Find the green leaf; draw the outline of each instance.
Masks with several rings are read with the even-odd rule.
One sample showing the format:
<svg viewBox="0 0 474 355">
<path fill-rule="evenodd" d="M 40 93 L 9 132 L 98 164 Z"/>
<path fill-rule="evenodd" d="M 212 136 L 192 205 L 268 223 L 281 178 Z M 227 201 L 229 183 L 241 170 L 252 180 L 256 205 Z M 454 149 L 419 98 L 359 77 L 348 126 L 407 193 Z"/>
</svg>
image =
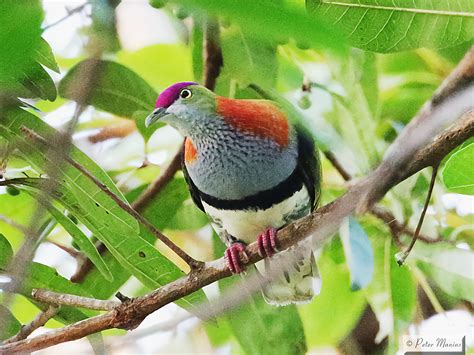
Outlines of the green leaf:
<svg viewBox="0 0 474 355">
<path fill-rule="evenodd" d="M 374 277 L 372 282 L 365 291 L 367 299 L 379 322 L 380 327 L 376 339 L 376 343 L 382 340 L 389 335 L 390 345 L 392 348 L 398 341 L 398 336 L 411 322 L 414 314 L 416 303 L 416 287 L 412 275 L 407 267 L 399 267 L 396 262 L 395 257 L 396 250 L 389 232 L 374 225 L 366 226 L 374 251 L 375 269 Z"/>
<path fill-rule="evenodd" d="M 74 223 L 58 209 L 52 204 L 48 204 L 46 207 L 55 220 L 62 225 L 65 230 L 69 233 L 81 251 L 85 254 L 104 276 L 108 281 L 113 281 L 113 276 L 107 266 L 98 252 L 95 246 L 91 241 L 81 230 L 78 226 Z M 36 193 L 32 196 L 38 196 Z"/>
<path fill-rule="evenodd" d="M 418 243 L 412 252 L 411 255 L 416 261 L 421 270 L 426 274 L 444 291 L 448 294 L 457 298 L 474 302 L 474 282 L 472 269 L 474 271 L 474 254 L 472 251 L 461 249 L 445 244 L 430 245 L 422 243 Z"/>
<path fill-rule="evenodd" d="M 447 161 L 442 173 L 444 184 L 449 191 L 469 195 L 474 195 L 474 143 L 471 143 L 455 152 Z"/>
<path fill-rule="evenodd" d="M 2 321 L 2 332 L 0 335 L 0 340 L 4 340 L 13 336 L 19 332 L 21 328 L 21 324 L 15 317 L 8 309 L 1 305 L 0 306 L 0 318 Z"/>
<path fill-rule="evenodd" d="M 117 61 L 135 72 L 143 78 L 146 78 L 147 82 L 160 90 L 180 81 L 189 81 L 193 76 L 191 52 L 189 48 L 183 44 L 159 44 L 145 47 L 133 52 L 121 51 L 117 53 Z M 157 94 L 152 101 L 156 100 Z M 150 111 L 150 106 L 146 110 Z"/>
<path fill-rule="evenodd" d="M 54 57 L 52 50 L 47 41 L 42 38 L 41 39 L 38 46 L 35 51 L 36 58 L 39 63 L 52 70 L 58 73 L 60 73 L 60 71 L 57 63 Z"/>
<path fill-rule="evenodd" d="M 238 25 L 248 33 L 258 34 L 259 37 L 280 42 L 289 38 L 294 38 L 297 42 L 306 44 L 315 48 L 333 50 L 341 54 L 345 48 L 345 40 L 335 28 L 329 25 L 323 17 L 315 16 L 309 16 L 300 6 L 296 6 L 287 2 L 278 2 L 267 0 L 254 1 L 252 0 L 241 0 L 237 2 L 233 0 L 180 0 L 179 3 L 188 8 L 200 10 L 225 18 Z"/>
<path fill-rule="evenodd" d="M 32 197 L 25 193 L 21 193 L 15 197 L 8 194 L 0 194 L 0 198 L 1 214 L 14 221 L 20 225 L 27 226 L 37 205 L 35 200 Z M 0 221 L 0 230 L 9 241 L 15 251 L 23 244 L 24 233 L 20 230 L 3 221 Z M 38 221 L 38 225 L 40 225 L 44 222 L 44 218 Z"/>
<path fill-rule="evenodd" d="M 450 47 L 468 41 L 472 40 L 474 32 L 474 3 L 470 0 L 460 0 L 455 2 L 450 0 L 415 0 L 411 1 L 393 0 L 307 0 L 308 11 L 312 14 L 322 16 L 335 25 L 343 32 L 351 45 L 365 50 L 386 53 L 413 49 L 421 47 L 440 48 Z"/>
<path fill-rule="evenodd" d="M 109 61 L 101 60 L 96 64 L 92 64 L 101 66 L 98 70 L 100 77 L 96 79 L 88 97 L 87 104 L 93 105 L 97 108 L 123 117 L 132 118 L 136 111 L 152 111 L 157 94 L 153 88 L 143 79 L 137 74 L 123 65 Z M 59 87 L 59 93 L 62 97 L 73 99 L 75 95 L 72 91 L 81 82 L 82 78 L 80 77 L 86 68 L 91 65 L 91 59 L 88 59 L 79 63 L 71 69 L 61 81 Z"/>
<path fill-rule="evenodd" d="M 2 234 L 0 232 L 0 269 L 5 268 L 7 267 L 13 256 L 13 251 L 11 246 L 9 242 L 6 237 Z"/>
<path fill-rule="evenodd" d="M 271 44 L 248 32 L 244 32 L 236 26 L 232 26 L 222 30 L 221 39 L 221 43 L 224 65 L 221 75 L 221 79 L 235 79 L 243 87 L 247 87 L 250 83 L 254 83 L 264 87 L 273 87 L 276 81 L 277 76 L 278 62 L 276 56 L 276 46 Z"/>
<path fill-rule="evenodd" d="M 356 324 L 360 317 L 366 306 L 365 296 L 363 291 L 351 291 L 350 284 L 350 276 L 342 254 L 342 247 L 340 240 L 335 238 L 331 242 L 325 249 L 318 260 L 319 269 L 323 283 L 320 294 L 309 304 L 301 306 L 299 310 L 308 339 L 308 345 L 310 349 L 314 347 L 320 348 L 330 346 L 336 347 L 350 332 Z M 333 261 L 333 252 L 329 249 L 337 249 L 336 252 L 341 254 L 339 262 Z"/>
<path fill-rule="evenodd" d="M 304 354 L 306 351 L 306 343 L 303 325 L 295 305 L 291 305 L 283 307 L 277 307 L 268 305 L 260 294 L 256 294 L 247 299 L 246 302 L 227 313 L 223 318 L 227 321 L 235 337 L 238 341 L 244 353 L 249 354 L 268 354 L 270 349 L 278 349 L 278 354 Z M 230 288 L 239 287 L 239 292 L 245 292 L 245 280 L 240 280 L 237 278 L 229 278 L 219 281 L 220 289 L 224 291 Z M 214 234 L 214 252 L 216 257 L 222 255 L 224 251 L 224 245 Z"/>
<path fill-rule="evenodd" d="M 18 88 L 17 82 L 23 79 L 24 73 L 28 73 L 31 65 L 35 62 L 34 56 L 41 39 L 41 23 L 43 19 L 43 13 L 40 1 L 36 0 L 32 0 L 25 3 L 12 0 L 5 0 L 0 2 L 0 19 L 3 29 L 0 33 L 0 42 L 3 49 L 0 53 L 0 91 L 2 94 L 14 91 Z"/>
<path fill-rule="evenodd" d="M 371 244 L 366 233 L 360 224 L 350 215 L 341 226 L 340 234 L 344 249 L 345 256 L 349 267 L 351 279 L 351 290 L 358 290 L 367 286 L 372 279 L 374 270 L 374 258 Z"/>
</svg>

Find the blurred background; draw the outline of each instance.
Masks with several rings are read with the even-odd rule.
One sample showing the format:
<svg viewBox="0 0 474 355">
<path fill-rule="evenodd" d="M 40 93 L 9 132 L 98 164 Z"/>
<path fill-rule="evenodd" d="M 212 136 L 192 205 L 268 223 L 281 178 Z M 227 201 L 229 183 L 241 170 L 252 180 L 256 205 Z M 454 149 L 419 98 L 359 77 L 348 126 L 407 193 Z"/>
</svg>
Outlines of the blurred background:
<svg viewBox="0 0 474 355">
<path fill-rule="evenodd" d="M 161 0 L 58 1 L 42 0 L 41 37 L 50 45 L 57 68 L 41 63 L 54 85 L 44 84 L 35 95 L 16 94 L 33 107 L 27 110 L 57 130 L 63 130 L 75 115 L 77 104 L 66 90 L 68 84 L 82 81 L 77 68 L 89 57 L 114 62 L 104 66 L 104 74 L 76 123 L 72 141 L 111 177 L 117 187 L 131 202 L 167 168 L 182 144 L 182 137 L 173 129 L 164 125 L 152 133 L 143 129 L 143 118 L 152 110 L 157 94 L 177 81 L 205 82 L 206 41 L 215 40 L 224 63 L 216 79 L 215 92 L 223 96 L 241 98 L 258 97 L 247 87 L 251 82 L 275 91 L 296 107 L 324 153 L 330 151 L 354 179 L 365 175 L 380 162 L 387 147 L 442 82 L 472 45 L 473 30 L 471 6 L 454 10 L 467 12 L 466 24 L 455 41 L 449 36 L 453 26 L 443 23 L 433 26 L 432 39 L 418 33 L 425 27 L 411 28 L 401 14 L 390 33 L 381 28 L 378 35 L 365 34 L 364 27 L 386 22 L 385 14 L 373 12 L 369 22 L 355 12 L 347 16 L 319 7 L 319 1 L 272 1 L 267 15 L 244 13 L 254 6 L 248 0 L 239 5 L 231 1 L 192 1 L 193 6 Z M 417 246 L 403 267 L 396 266 L 395 254 L 409 244 L 409 231 L 414 231 L 426 197 L 431 174 L 426 170 L 404 181 L 389 192 L 380 205 L 390 211 L 393 221 L 367 215 L 354 219 L 359 235 L 337 235 L 326 244 L 318 259 L 322 280 L 321 294 L 309 304 L 276 309 L 265 304 L 259 295 L 214 322 L 201 322 L 177 304 L 169 304 L 146 318 L 134 332 L 111 330 L 103 333 L 104 348 L 112 354 L 131 353 L 301 353 L 326 354 L 401 353 L 403 334 L 466 334 L 469 348 L 474 346 L 472 303 L 474 299 L 473 215 L 474 205 L 473 192 L 460 189 L 453 181 L 463 168 L 444 166 L 451 156 L 443 161 Z M 192 204 L 180 171 L 142 212 L 151 222 L 196 259 L 209 261 L 222 255 L 222 246 L 216 241 L 206 217 Z M 45 233 L 34 254 L 34 262 L 48 266 L 69 281 L 84 258 L 67 229 L 56 221 Z M 110 298 L 118 291 L 132 298 L 154 289 L 127 273 L 109 284 L 95 268 L 78 285 L 99 298 Z M 0 187 L 0 214 L 20 225 L 29 224 L 36 208 L 35 199 L 28 193 Z M 347 191 L 348 184 L 329 160 L 323 158 L 323 206 Z M 9 311 L 22 324 L 30 322 L 39 310 L 28 297 L 16 294 Z M 4 167 L 4 177 L 36 176 L 42 172 L 15 153 Z M 48 348 L 37 353 L 91 353 L 89 340 L 83 339 Z M 0 219 L 0 230 L 16 252 L 23 243 L 23 231 Z M 207 298 L 215 297 L 236 280 L 227 280 L 204 287 Z M 362 255 L 344 245 L 339 237 L 364 239 Z M 155 243 L 161 254 L 185 271 L 187 267 L 161 244 Z M 62 326 L 61 320 L 53 319 L 32 335 Z M 463 159 L 473 159 L 472 138 L 459 148 L 470 151 Z M 306 29 L 306 21 L 314 21 L 313 32 L 297 35 Z M 287 11 L 288 20 L 279 31 L 279 17 Z M 79 220 L 78 225 L 94 243 L 94 236 Z M 395 234 L 389 223 L 395 221 L 404 229 Z M 209 25 L 215 26 L 214 37 L 205 32 Z M 8 275 L 0 275 L 0 282 L 9 283 Z M 436 26 L 443 27 L 445 34 L 440 36 Z M 356 262 L 348 266 L 349 254 Z"/>
</svg>

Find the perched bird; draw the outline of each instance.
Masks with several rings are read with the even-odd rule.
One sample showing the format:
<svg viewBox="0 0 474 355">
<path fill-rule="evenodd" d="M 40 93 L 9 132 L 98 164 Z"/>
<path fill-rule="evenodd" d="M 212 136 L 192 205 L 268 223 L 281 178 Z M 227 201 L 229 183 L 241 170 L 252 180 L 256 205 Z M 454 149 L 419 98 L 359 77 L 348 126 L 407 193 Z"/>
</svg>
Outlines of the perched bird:
<svg viewBox="0 0 474 355">
<path fill-rule="evenodd" d="M 292 266 L 262 291 L 266 300 L 269 304 L 282 305 L 309 301 L 313 298 L 312 277 L 318 275 L 310 244 L 296 246 L 274 256 L 278 246 L 277 231 L 289 223 L 310 213 L 317 205 L 320 194 L 321 169 L 318 154 L 311 136 L 303 129 L 289 120 L 285 111 L 273 101 L 233 99 L 218 96 L 204 87 L 192 82 L 180 82 L 169 87 L 160 94 L 156 102 L 156 109 L 146 118 L 146 127 L 159 120 L 176 128 L 185 138 L 185 143 L 182 168 L 193 200 L 198 207 L 208 215 L 214 228 L 227 247 L 225 257 L 230 270 L 234 273 L 240 273 L 244 270 L 245 246 L 257 240 L 261 257 L 273 257 L 264 266 L 269 266 L 285 253 L 293 253 L 297 256 Z"/>
</svg>

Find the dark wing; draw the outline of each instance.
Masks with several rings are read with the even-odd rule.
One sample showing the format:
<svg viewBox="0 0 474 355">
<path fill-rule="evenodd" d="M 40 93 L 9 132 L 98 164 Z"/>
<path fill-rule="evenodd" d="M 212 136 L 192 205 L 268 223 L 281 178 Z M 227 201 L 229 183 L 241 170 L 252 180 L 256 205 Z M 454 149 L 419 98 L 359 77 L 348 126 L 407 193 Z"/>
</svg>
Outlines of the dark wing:
<svg viewBox="0 0 474 355">
<path fill-rule="evenodd" d="M 182 149 L 182 158 L 181 156 L 182 171 L 190 193 L 192 199 L 196 206 L 204 212 L 204 208 L 202 203 L 201 200 L 200 194 L 198 189 L 190 177 L 185 165 L 184 154 L 184 149 Z"/>
<path fill-rule="evenodd" d="M 311 198 L 312 206 L 312 211 L 316 208 L 319 202 L 321 190 L 321 181 L 322 177 L 319 153 L 311 134 L 301 127 L 296 127 L 298 142 L 298 164 L 297 166 L 303 178 L 303 182 L 308 190 Z"/>
</svg>

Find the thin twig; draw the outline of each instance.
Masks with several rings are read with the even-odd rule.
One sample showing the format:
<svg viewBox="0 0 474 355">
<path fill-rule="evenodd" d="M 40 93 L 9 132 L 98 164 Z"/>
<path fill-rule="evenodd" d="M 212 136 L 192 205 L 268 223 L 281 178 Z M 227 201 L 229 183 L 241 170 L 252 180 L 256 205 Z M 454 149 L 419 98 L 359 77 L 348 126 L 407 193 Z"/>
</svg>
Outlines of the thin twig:
<svg viewBox="0 0 474 355">
<path fill-rule="evenodd" d="M 75 273 L 71 276 L 70 281 L 75 283 L 79 283 L 83 282 L 83 281 L 89 272 L 93 269 L 94 265 L 92 261 L 88 258 L 87 257 L 80 265 Z M 97 242 L 96 244 L 96 248 L 99 254 L 102 255 L 107 251 L 106 245 L 101 242 Z"/>
<path fill-rule="evenodd" d="M 399 222 L 397 220 L 393 213 L 386 209 L 380 206 L 375 205 L 370 209 L 370 213 L 383 221 L 390 229 L 396 243 L 401 247 L 400 234 L 406 234 L 412 236 L 414 235 L 414 231 L 407 227 L 406 225 Z M 325 151 L 324 153 L 326 157 L 343 178 L 345 181 L 349 181 L 353 178 L 342 165 L 337 158 L 333 152 L 329 151 Z M 444 240 L 440 237 L 436 238 L 431 238 L 422 234 L 418 234 L 418 239 L 424 242 L 429 243 L 436 243 Z"/>
<path fill-rule="evenodd" d="M 67 15 L 48 25 L 44 27 L 43 28 L 43 32 L 55 26 L 64 21 L 76 13 L 81 12 L 89 3 L 87 2 L 83 4 L 72 9 L 67 9 Z"/>
<path fill-rule="evenodd" d="M 352 179 L 352 177 L 348 171 L 342 166 L 333 152 L 326 150 L 324 153 L 325 157 L 329 160 L 334 167 L 339 173 L 343 178 L 346 182 Z"/>
<path fill-rule="evenodd" d="M 154 236 L 165 244 L 169 248 L 192 268 L 199 268 L 203 263 L 194 259 L 185 252 L 164 235 L 146 219 L 136 211 L 128 204 L 120 198 L 83 166 L 69 156 L 64 156 L 65 161 L 74 167 L 93 182 L 97 187 L 111 198 L 119 207 L 132 216 L 140 223 L 146 227 Z M 35 132 L 28 128 L 22 127 L 22 131 L 29 137 L 47 146 L 50 144 L 42 137 Z"/>
<path fill-rule="evenodd" d="M 57 242 L 52 240 L 46 240 L 51 244 L 52 244 L 65 252 L 74 258 L 78 258 L 82 256 L 83 254 L 80 252 L 72 248 Z"/>
<path fill-rule="evenodd" d="M 51 305 L 62 306 L 80 307 L 88 309 L 97 310 L 108 311 L 112 310 L 122 303 L 118 301 L 108 300 L 101 300 L 69 294 L 59 293 L 47 290 L 41 289 L 32 289 L 31 296 L 37 301 Z"/>
<path fill-rule="evenodd" d="M 27 231 L 27 227 L 16 222 L 8 217 L 4 215 L 0 214 L 0 221 L 5 223 L 24 233 L 28 232 Z"/>
<path fill-rule="evenodd" d="M 132 204 L 133 209 L 139 212 L 143 212 L 149 204 L 163 189 L 172 179 L 176 173 L 181 167 L 181 163 L 182 147 L 175 155 L 166 169 L 160 176 L 160 177 L 151 183 L 145 190 Z"/>
<path fill-rule="evenodd" d="M 51 305 L 43 312 L 42 312 L 34 319 L 28 324 L 21 327 L 20 331 L 17 334 L 10 338 L 5 340 L 2 344 L 7 344 L 16 342 L 27 338 L 32 332 L 46 324 L 48 320 L 55 316 L 59 309 L 60 308 L 56 306 Z"/>
<path fill-rule="evenodd" d="M 425 203 L 418 222 L 415 232 L 411 241 L 407 249 L 405 250 L 397 261 L 398 265 L 402 266 L 415 244 L 419 236 L 426 212 L 428 208 L 431 197 L 435 183 L 438 169 L 438 165 L 434 165 L 432 170 L 432 174 L 430 183 L 426 198 Z"/>
</svg>

